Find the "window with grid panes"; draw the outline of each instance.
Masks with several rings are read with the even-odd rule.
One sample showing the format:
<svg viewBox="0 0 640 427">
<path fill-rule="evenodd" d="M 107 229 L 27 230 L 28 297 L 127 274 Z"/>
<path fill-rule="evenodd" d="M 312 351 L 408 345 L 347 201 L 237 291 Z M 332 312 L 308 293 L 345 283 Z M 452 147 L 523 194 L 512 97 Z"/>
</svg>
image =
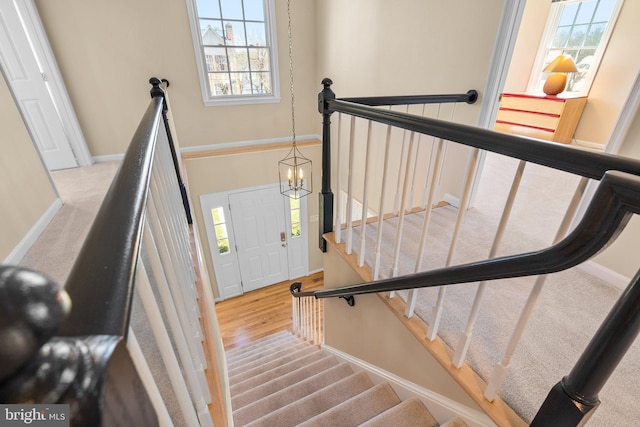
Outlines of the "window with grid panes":
<svg viewBox="0 0 640 427">
<path fill-rule="evenodd" d="M 279 101 L 279 95 L 277 73 L 277 56 L 275 44 L 275 24 L 273 14 L 273 0 L 189 0 L 191 20 L 204 102 L 208 105 L 275 102 Z"/>
<path fill-rule="evenodd" d="M 560 54 L 571 56 L 576 64 L 578 71 L 574 73 L 568 73 L 565 94 L 587 95 L 605 49 L 623 0 L 553 0 L 540 47 L 534 67 L 529 87 L 529 93 L 540 93 L 548 74 L 541 71 Z"/>
</svg>

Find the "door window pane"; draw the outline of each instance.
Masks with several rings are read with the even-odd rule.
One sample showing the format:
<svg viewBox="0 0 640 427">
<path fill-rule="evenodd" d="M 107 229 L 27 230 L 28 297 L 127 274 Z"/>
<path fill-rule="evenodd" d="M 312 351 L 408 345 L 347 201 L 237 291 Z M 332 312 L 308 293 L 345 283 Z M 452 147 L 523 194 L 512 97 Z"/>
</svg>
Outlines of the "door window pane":
<svg viewBox="0 0 640 427">
<path fill-rule="evenodd" d="M 212 218 L 213 220 L 218 250 L 220 255 L 230 253 L 230 242 L 229 244 L 227 225 L 225 221 L 224 211 L 223 207 L 218 207 L 211 210 Z"/>
<path fill-rule="evenodd" d="M 290 235 L 293 239 L 301 236 L 301 221 L 300 214 L 301 216 L 300 205 L 300 199 L 289 199 L 290 207 L 290 220 L 291 226 Z"/>
</svg>

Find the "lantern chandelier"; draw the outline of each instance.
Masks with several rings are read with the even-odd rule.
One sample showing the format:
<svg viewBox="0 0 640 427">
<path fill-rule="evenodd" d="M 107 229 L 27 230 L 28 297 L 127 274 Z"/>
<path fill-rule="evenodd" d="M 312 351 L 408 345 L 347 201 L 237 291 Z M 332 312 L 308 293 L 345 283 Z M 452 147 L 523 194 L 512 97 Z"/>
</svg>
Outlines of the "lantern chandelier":
<svg viewBox="0 0 640 427">
<path fill-rule="evenodd" d="M 292 147 L 286 157 L 278 162 L 280 188 L 280 192 L 284 195 L 293 199 L 298 199 L 312 193 L 312 162 L 301 154 L 296 145 L 295 115 L 293 62 L 292 49 L 292 36 L 290 0 L 287 1 L 288 23 L 289 72 L 290 76 L 291 108 L 292 136 Z"/>
</svg>

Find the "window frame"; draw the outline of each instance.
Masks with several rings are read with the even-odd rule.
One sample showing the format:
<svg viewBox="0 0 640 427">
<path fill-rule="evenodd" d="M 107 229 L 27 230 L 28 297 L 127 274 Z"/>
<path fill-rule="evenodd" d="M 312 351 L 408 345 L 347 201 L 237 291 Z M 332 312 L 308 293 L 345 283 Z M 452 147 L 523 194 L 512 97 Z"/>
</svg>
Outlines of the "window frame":
<svg viewBox="0 0 640 427">
<path fill-rule="evenodd" d="M 558 0 L 552 2 L 543 33 L 532 69 L 527 87 L 527 93 L 537 93 L 541 92 L 541 87 L 538 87 L 541 80 L 543 80 L 543 69 L 545 65 L 545 59 L 555 36 L 564 6 L 568 4 L 581 2 L 589 0 Z M 581 90 L 576 92 L 563 92 L 563 95 L 569 94 L 573 96 L 588 96 L 603 56 L 623 5 L 624 0 L 615 0 L 616 3 L 613 8 L 605 30 L 593 56 L 593 61 L 585 77 Z"/>
<path fill-rule="evenodd" d="M 278 67 L 278 56 L 276 30 L 275 9 L 275 4 L 274 0 L 263 0 L 267 42 L 270 58 L 270 67 L 272 94 L 252 94 L 234 95 L 214 96 L 210 93 L 207 66 L 207 62 L 205 56 L 205 50 L 202 44 L 196 0 L 186 0 L 195 55 L 195 59 L 203 102 L 205 106 L 241 105 L 275 103 L 280 102 L 280 85 Z"/>
</svg>

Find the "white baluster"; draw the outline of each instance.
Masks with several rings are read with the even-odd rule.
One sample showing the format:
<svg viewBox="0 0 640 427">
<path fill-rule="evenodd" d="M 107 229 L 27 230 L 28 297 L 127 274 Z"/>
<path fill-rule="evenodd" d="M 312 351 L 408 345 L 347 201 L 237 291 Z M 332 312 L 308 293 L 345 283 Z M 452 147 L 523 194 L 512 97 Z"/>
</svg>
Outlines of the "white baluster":
<svg viewBox="0 0 640 427">
<path fill-rule="evenodd" d="M 158 417 L 160 427 L 173 427 L 173 423 L 153 376 L 134 333 L 133 329 L 129 327 L 127 338 L 127 348 L 137 371 Z"/>
<path fill-rule="evenodd" d="M 412 176 L 411 183 L 409 191 L 408 204 L 405 208 L 409 211 L 414 207 L 414 194 L 418 164 L 420 157 L 420 151 L 421 143 L 423 135 L 418 133 L 418 139 L 416 145 L 416 153 L 414 159 L 412 170 Z M 426 104 L 422 104 L 422 109 L 421 116 L 424 117 L 425 109 Z"/>
<path fill-rule="evenodd" d="M 492 402 L 498 394 L 505 376 L 512 357 L 525 329 L 538 297 L 546 280 L 547 275 L 541 275 L 536 278 L 534 286 L 524 307 L 510 340 L 502 360 L 496 366 L 484 392 L 484 397 L 488 400 Z M 569 205 L 553 241 L 554 244 L 561 240 L 566 234 L 582 197 L 589 179 L 582 177 L 579 182 L 576 190 Z"/>
<path fill-rule="evenodd" d="M 163 269 L 171 290 L 172 298 L 175 304 L 180 320 L 181 327 L 183 332 L 188 339 L 189 349 L 196 368 L 205 365 L 204 352 L 200 339 L 201 334 L 199 322 L 197 316 L 195 316 L 191 305 L 185 302 L 185 295 L 180 288 L 184 277 L 178 274 L 175 264 L 170 255 L 170 245 L 168 245 L 164 230 L 160 223 L 158 218 L 155 200 L 153 194 L 149 194 L 147 204 L 147 220 L 152 231 L 161 261 Z"/>
<path fill-rule="evenodd" d="M 394 244 L 394 253 L 392 261 L 392 266 L 391 277 L 398 277 L 398 266 L 400 254 L 403 228 L 404 224 L 405 210 L 401 209 L 399 212 L 398 224 Z M 413 152 L 415 132 L 411 132 L 407 160 L 407 164 L 405 168 L 404 187 L 402 193 L 402 206 L 406 206 L 406 197 L 409 195 L 407 190 L 409 179 L 409 169 L 408 165 L 411 159 Z M 393 293 L 391 292 L 389 296 L 392 297 Z"/>
<path fill-rule="evenodd" d="M 292 331 L 294 335 L 297 335 L 297 321 L 296 306 L 296 302 L 297 298 L 292 295 L 291 297 L 292 317 Z"/>
<path fill-rule="evenodd" d="M 470 314 L 467 322 L 466 329 L 461 334 L 459 340 L 453 359 L 453 365 L 457 367 L 461 367 L 465 359 L 469 347 L 473 329 L 476 321 L 486 287 L 486 282 L 482 281 L 478 286 Z M 501 241 L 508 222 L 526 164 L 522 159 L 518 165 L 510 190 L 494 239 L 488 258 L 489 259 L 494 258 L 497 253 Z"/>
<path fill-rule="evenodd" d="M 347 183 L 346 220 L 347 227 L 346 228 L 346 253 L 350 255 L 352 251 L 353 229 L 352 219 L 353 197 L 353 172 L 355 136 L 355 116 L 351 116 L 350 138 L 349 145 L 349 163 Z"/>
<path fill-rule="evenodd" d="M 366 235 L 366 229 L 368 214 L 368 196 L 369 174 L 371 158 L 371 151 L 370 147 L 371 143 L 371 137 L 372 121 L 368 121 L 368 125 L 365 162 L 365 170 L 363 194 L 363 198 L 361 218 L 361 225 L 360 244 L 358 262 L 358 266 L 361 267 L 364 265 L 365 257 Z"/>
<path fill-rule="evenodd" d="M 408 156 L 408 153 L 406 141 L 407 130 L 403 130 L 402 142 L 401 155 L 398 168 L 398 173 L 396 191 L 394 198 L 393 212 L 394 214 L 399 213 L 400 199 L 401 195 L 401 190 L 404 186 L 402 181 L 403 173 L 403 165 L 408 168 L 408 162 L 405 161 L 405 157 Z M 409 113 L 409 105 L 407 105 L 405 113 Z"/>
<path fill-rule="evenodd" d="M 465 180 L 464 189 L 452 238 L 446 263 L 446 268 L 452 264 L 461 227 L 468 205 L 471 196 L 471 192 L 480 149 L 474 148 L 471 153 L 468 166 Z M 446 287 L 442 286 L 439 290 L 436 304 L 432 312 L 431 318 L 427 330 L 427 339 L 433 341 L 437 335 L 437 332 L 442 313 L 444 299 L 446 292 Z"/>
<path fill-rule="evenodd" d="M 414 270 L 414 274 L 422 270 L 422 265 L 428 232 L 429 224 L 433 207 L 434 198 L 436 194 L 437 178 L 439 176 L 443 161 L 444 145 L 444 141 L 440 138 L 435 145 L 436 152 L 433 164 L 434 165 L 431 176 L 429 190 L 426 203 L 425 214 L 422 227 L 418 253 Z M 412 289 L 409 293 L 405 310 L 405 316 L 409 318 L 413 316 L 417 300 L 418 293 L 418 289 Z"/>
<path fill-rule="evenodd" d="M 382 235 L 384 220 L 384 201 L 386 196 L 387 180 L 389 157 L 391 131 L 392 127 L 389 125 L 387 128 L 385 151 L 383 165 L 383 171 L 381 183 L 381 188 L 380 201 L 378 213 L 378 221 L 376 242 L 375 249 L 375 259 L 373 269 L 373 280 L 378 280 L 379 276 L 381 256 L 382 239 Z"/>
<path fill-rule="evenodd" d="M 313 345 L 317 343 L 317 310 L 316 299 L 312 297 L 312 308 L 313 316 L 312 333 L 312 337 L 311 341 Z"/>
<path fill-rule="evenodd" d="M 342 224 L 341 220 L 342 216 L 342 204 L 341 173 L 341 155 L 340 150 L 341 146 L 340 141 L 341 141 L 342 121 L 342 113 L 338 113 L 338 123 L 337 142 L 336 151 L 337 155 L 336 166 L 336 180 L 337 196 L 335 201 L 336 207 L 335 206 L 336 212 L 334 220 L 334 233 L 335 241 L 337 244 L 341 243 L 342 228 Z"/>
<path fill-rule="evenodd" d="M 140 295 L 141 300 L 155 338 L 157 345 L 183 416 L 187 425 L 196 426 L 200 424 L 197 413 L 206 408 L 206 405 L 202 396 L 190 393 L 183 377 L 168 334 L 163 322 L 162 317 L 149 282 L 143 265 L 140 262 L 136 270 L 136 288 Z"/>
<path fill-rule="evenodd" d="M 157 290 L 163 305 L 165 317 L 171 330 L 185 375 L 190 389 L 195 390 L 194 395 L 202 395 L 207 403 L 211 402 L 211 398 L 208 386 L 202 387 L 202 380 L 206 385 L 206 379 L 203 367 L 193 365 L 193 357 L 189 352 L 189 345 L 187 342 L 180 323 L 178 313 L 170 291 L 166 276 L 164 274 L 152 231 L 149 225 L 145 223 L 143 244 L 150 268 L 153 273 Z"/>
</svg>

